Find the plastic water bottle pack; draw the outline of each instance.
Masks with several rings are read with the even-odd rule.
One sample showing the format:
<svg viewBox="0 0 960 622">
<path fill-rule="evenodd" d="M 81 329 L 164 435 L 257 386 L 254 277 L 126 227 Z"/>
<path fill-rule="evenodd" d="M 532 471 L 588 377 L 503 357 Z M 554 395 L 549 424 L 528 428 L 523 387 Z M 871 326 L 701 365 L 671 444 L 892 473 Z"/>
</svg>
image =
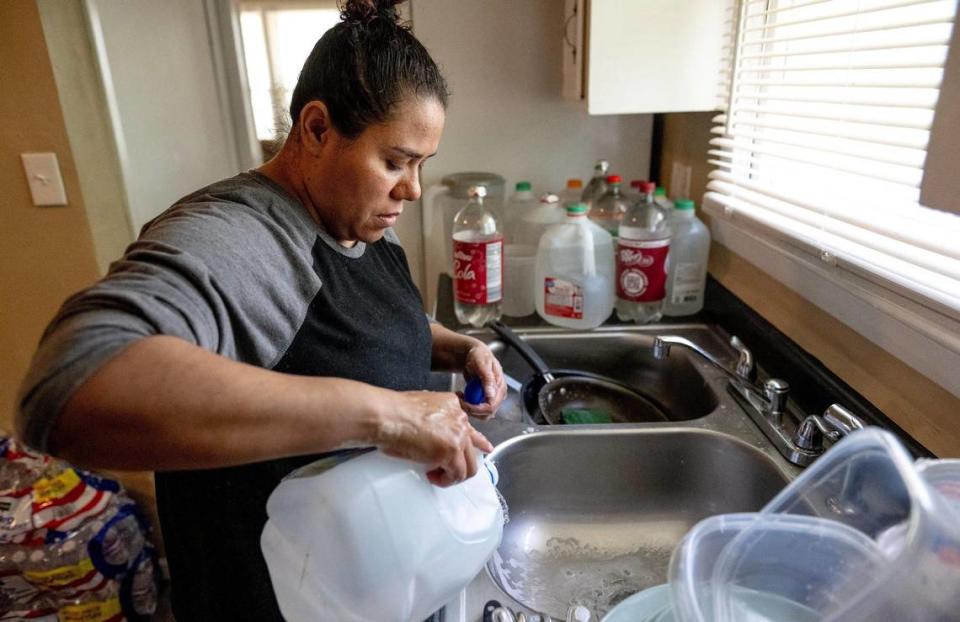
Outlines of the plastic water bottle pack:
<svg viewBox="0 0 960 622">
<path fill-rule="evenodd" d="M 62 461 L 30 451 L 9 438 L 0 441 L 0 620 L 41 620 L 45 622 L 114 622 L 147 620 L 156 608 L 158 581 L 154 552 L 147 539 L 147 526 L 137 507 L 117 482 L 77 469 Z"/>
</svg>

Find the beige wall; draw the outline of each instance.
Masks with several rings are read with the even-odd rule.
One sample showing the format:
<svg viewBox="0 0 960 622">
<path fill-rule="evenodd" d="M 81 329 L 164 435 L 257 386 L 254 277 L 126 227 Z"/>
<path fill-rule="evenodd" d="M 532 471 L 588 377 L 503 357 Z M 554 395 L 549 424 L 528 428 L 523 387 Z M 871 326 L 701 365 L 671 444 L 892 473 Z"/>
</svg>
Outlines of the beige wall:
<svg viewBox="0 0 960 622">
<path fill-rule="evenodd" d="M 810 353 L 929 449 L 941 457 L 960 457 L 960 400 L 944 389 L 783 285 L 757 267 L 720 245 L 714 244 L 711 249 L 709 272 L 721 283 L 785 334 Z M 665 114 L 661 167 L 663 183 L 670 189 L 670 174 L 676 161 L 692 167 L 691 196 L 699 200 L 703 196 L 710 166 L 706 163 L 712 113 Z"/>
<path fill-rule="evenodd" d="M 0 3 L 0 185 L 3 190 L 0 238 L 0 349 L 4 357 L 0 372 L 0 425 L 10 430 L 16 390 L 44 327 L 67 295 L 95 280 L 98 275 L 93 246 L 72 155 L 36 4 L 32 1 L 18 0 Z M 33 206 L 19 156 L 21 152 L 56 152 L 64 182 L 69 206 L 40 208 Z"/>
<path fill-rule="evenodd" d="M 3 191 L 0 207 L 0 349 L 3 357 L 0 367 L 0 428 L 12 429 L 15 395 L 42 332 L 61 304 L 69 295 L 96 280 L 99 272 L 78 179 L 36 3 L 32 0 L 14 0 L 0 3 L 0 185 Z M 36 151 L 57 153 L 69 205 L 65 207 L 40 208 L 33 206 L 18 154 Z M 124 473 L 121 478 L 124 484 L 143 505 L 156 522 L 150 473 Z"/>
</svg>

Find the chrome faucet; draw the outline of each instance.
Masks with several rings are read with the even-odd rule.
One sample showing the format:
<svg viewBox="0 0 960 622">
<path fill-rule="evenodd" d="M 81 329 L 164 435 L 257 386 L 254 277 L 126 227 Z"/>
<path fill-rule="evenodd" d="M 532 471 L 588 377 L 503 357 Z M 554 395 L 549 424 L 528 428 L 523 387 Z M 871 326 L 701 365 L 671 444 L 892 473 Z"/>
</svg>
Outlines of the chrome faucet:
<svg viewBox="0 0 960 622">
<path fill-rule="evenodd" d="M 792 434 L 786 429 L 784 414 L 788 412 L 789 385 L 786 381 L 771 377 L 761 384 L 757 382 L 753 355 L 736 336 L 731 337 L 730 344 L 740 354 L 735 368 L 731 370 L 698 345 L 685 338 L 674 335 L 661 335 L 654 338 L 653 351 L 654 357 L 659 360 L 666 360 L 673 345 L 681 346 L 694 352 L 728 377 L 729 391 L 764 434 L 787 460 L 799 466 L 807 466 L 824 452 L 823 437 L 827 438 L 833 442 L 857 429 L 865 427 L 864 422 L 842 407 L 836 404 L 830 406 L 822 416 L 812 415 L 805 417 L 794 409 L 793 416 L 788 418 L 800 423 Z"/>
<path fill-rule="evenodd" d="M 739 352 L 739 359 L 734 371 L 730 370 L 698 345 L 683 337 L 671 335 L 655 337 L 653 349 L 654 357 L 660 360 L 667 359 L 672 345 L 678 345 L 693 351 L 726 375 L 737 392 L 765 417 L 781 424 L 789 393 L 789 384 L 785 381 L 771 377 L 760 386 L 755 380 L 756 374 L 753 355 L 735 335 L 731 338 L 730 345 Z"/>
</svg>

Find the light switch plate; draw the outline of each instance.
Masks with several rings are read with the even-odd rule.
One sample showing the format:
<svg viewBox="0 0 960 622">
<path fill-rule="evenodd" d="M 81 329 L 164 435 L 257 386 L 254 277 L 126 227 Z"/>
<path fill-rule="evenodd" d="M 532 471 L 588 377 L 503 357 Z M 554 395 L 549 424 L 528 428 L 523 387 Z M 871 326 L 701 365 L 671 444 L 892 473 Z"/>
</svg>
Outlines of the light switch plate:
<svg viewBox="0 0 960 622">
<path fill-rule="evenodd" d="M 65 192 L 57 158 L 55 153 L 22 153 L 21 157 L 24 169 L 31 192 L 34 206 L 60 206 L 67 205 Z"/>
</svg>

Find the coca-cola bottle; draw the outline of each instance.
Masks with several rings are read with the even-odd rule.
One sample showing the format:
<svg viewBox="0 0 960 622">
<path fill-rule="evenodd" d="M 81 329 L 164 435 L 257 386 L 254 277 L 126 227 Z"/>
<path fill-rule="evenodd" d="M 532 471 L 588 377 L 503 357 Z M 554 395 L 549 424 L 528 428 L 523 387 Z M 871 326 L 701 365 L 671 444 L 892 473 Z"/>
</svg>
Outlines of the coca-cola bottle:
<svg viewBox="0 0 960 622">
<path fill-rule="evenodd" d="M 669 251 L 672 232 L 666 211 L 654 202 L 655 183 L 647 182 L 641 185 L 641 198 L 625 214 L 620 224 L 616 253 L 616 311 L 619 319 L 644 324 L 661 319 L 665 295 L 666 275 L 666 258 Z"/>
<path fill-rule="evenodd" d="M 480 327 L 501 316 L 503 273 L 503 235 L 496 216 L 483 205 L 487 189 L 481 185 L 468 188 L 469 203 L 455 215 L 453 226 L 453 262 L 455 315 L 460 323 Z"/>
</svg>

